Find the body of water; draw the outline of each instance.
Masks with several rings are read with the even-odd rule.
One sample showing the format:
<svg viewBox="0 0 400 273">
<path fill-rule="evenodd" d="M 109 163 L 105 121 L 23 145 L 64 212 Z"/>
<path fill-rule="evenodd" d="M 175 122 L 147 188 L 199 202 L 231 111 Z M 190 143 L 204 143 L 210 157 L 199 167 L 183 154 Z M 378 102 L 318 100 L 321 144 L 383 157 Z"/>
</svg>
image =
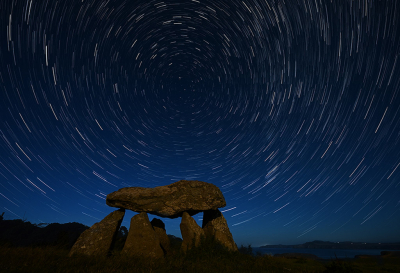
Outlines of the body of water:
<svg viewBox="0 0 400 273">
<path fill-rule="evenodd" d="M 357 255 L 380 255 L 381 251 L 386 251 L 383 249 L 311 249 L 289 248 L 275 248 L 253 247 L 253 251 L 256 255 L 258 251 L 259 252 L 264 255 L 267 254 L 271 255 L 287 253 L 306 253 L 313 254 L 323 259 L 327 259 L 344 258 L 353 258 Z"/>
</svg>

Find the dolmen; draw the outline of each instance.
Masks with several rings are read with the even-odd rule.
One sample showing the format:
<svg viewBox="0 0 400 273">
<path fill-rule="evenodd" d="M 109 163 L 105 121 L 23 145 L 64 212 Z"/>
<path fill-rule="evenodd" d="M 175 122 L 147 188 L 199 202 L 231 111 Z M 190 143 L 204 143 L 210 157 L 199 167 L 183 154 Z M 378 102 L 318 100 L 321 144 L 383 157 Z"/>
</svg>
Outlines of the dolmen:
<svg viewBox="0 0 400 273">
<path fill-rule="evenodd" d="M 101 221 L 82 233 L 70 251 L 69 256 L 76 254 L 82 254 L 92 256 L 98 255 L 103 256 L 109 255 L 112 248 L 125 213 L 126 209 L 140 213 L 131 218 L 130 227 L 126 241 L 122 251 L 127 255 L 149 258 L 162 258 L 170 252 L 170 242 L 166 232 L 164 223 L 159 219 L 155 218 L 150 222 L 147 213 L 166 218 L 182 218 L 180 226 L 183 241 L 181 248 L 184 252 L 200 244 L 201 237 L 212 237 L 229 250 L 234 251 L 238 250 L 226 221 L 219 209 L 226 206 L 226 202 L 222 193 L 219 188 L 212 184 L 200 181 L 190 180 L 181 180 L 169 185 L 152 188 L 136 187 L 130 187 L 122 188 L 107 195 L 106 204 L 119 209 L 111 213 Z M 192 216 L 203 211 L 203 223 L 201 228 L 192 217 Z"/>
</svg>

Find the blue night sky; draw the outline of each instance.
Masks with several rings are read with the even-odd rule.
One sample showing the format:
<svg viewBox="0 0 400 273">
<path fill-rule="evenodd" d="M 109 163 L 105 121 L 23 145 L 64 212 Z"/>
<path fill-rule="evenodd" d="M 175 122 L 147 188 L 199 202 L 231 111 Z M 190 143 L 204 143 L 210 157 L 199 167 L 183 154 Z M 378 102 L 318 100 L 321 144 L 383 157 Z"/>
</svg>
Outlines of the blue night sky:
<svg viewBox="0 0 400 273">
<path fill-rule="evenodd" d="M 33 223 L 78 222 L 91 226 L 116 209 L 105 205 L 105 196 L 119 188 L 131 186 L 152 187 L 166 185 L 182 179 L 204 181 L 218 185 L 228 204 L 222 210 L 237 244 L 292 244 L 315 240 L 381 242 L 400 241 L 400 4 L 397 0 L 330 1 L 326 0 L 223 0 L 219 1 L 99 0 L 8 0 L 0 2 L 0 213 L 5 211 L 5 219 L 23 218 Z M 167 233 L 180 236 L 179 219 L 165 219 Z M 127 212 L 123 224 L 128 227 L 134 212 Z M 201 224 L 202 213 L 193 217 Z"/>
</svg>

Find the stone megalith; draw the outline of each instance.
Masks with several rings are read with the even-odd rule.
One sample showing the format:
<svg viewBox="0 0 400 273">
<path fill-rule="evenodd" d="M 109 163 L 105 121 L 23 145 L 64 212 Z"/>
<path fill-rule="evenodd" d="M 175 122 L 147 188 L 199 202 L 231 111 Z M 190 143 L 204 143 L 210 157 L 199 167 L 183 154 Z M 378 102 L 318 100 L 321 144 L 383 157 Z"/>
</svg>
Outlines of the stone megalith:
<svg viewBox="0 0 400 273">
<path fill-rule="evenodd" d="M 165 229 L 165 225 L 162 221 L 162 220 L 156 218 L 152 218 L 154 219 L 150 222 L 160 242 L 160 244 L 164 252 L 164 254 L 168 254 L 170 251 L 170 240 L 167 234 Z"/>
<path fill-rule="evenodd" d="M 229 250 L 236 251 L 238 250 L 228 226 L 226 220 L 220 211 L 218 210 L 210 210 L 204 211 L 203 216 L 203 223 L 202 227 L 205 233 L 206 237 L 212 236 L 223 245 L 227 247 Z"/>
<path fill-rule="evenodd" d="M 152 188 L 132 187 L 122 188 L 107 195 L 106 202 L 108 206 L 127 209 L 139 212 L 145 212 L 163 217 L 172 218 L 180 217 L 184 211 L 187 211 L 191 216 L 201 211 L 210 210 L 215 210 L 226 205 L 224 197 L 218 187 L 209 183 L 198 181 L 181 180 L 169 185 Z"/>
<path fill-rule="evenodd" d="M 108 255 L 111 247 L 115 239 L 117 233 L 119 229 L 125 213 L 125 209 L 121 209 L 111 213 L 102 220 L 83 232 L 78 239 L 69 252 L 69 256 L 72 256 L 74 254 L 81 254 L 93 256 L 104 256 Z"/>
<path fill-rule="evenodd" d="M 128 234 L 124 247 L 122 251 L 128 255 L 146 258 L 160 258 L 164 257 L 164 253 L 161 247 L 160 242 L 149 220 L 147 213 L 141 211 L 141 213 L 132 217 Z"/>
<path fill-rule="evenodd" d="M 205 235 L 204 231 L 203 230 L 196 222 L 187 212 L 183 212 L 182 219 L 180 226 L 183 241 L 181 247 L 181 249 L 185 252 L 190 249 L 194 246 L 198 246 L 200 242 L 201 237 Z"/>
</svg>

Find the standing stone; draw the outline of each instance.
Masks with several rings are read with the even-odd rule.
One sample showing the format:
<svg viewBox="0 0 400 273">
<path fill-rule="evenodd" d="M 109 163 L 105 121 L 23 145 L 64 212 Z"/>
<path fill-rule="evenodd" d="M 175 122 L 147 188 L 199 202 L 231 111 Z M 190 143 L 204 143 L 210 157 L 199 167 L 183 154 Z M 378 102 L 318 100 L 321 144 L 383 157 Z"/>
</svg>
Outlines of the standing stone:
<svg viewBox="0 0 400 273">
<path fill-rule="evenodd" d="M 238 249 L 234 241 L 231 233 L 227 224 L 226 220 L 220 211 L 218 210 L 210 210 L 204 211 L 203 216 L 203 229 L 206 236 L 214 236 L 215 239 L 232 251 L 237 251 Z"/>
<path fill-rule="evenodd" d="M 162 220 L 155 218 L 152 219 L 151 224 L 156 234 L 156 235 L 160 242 L 160 244 L 164 252 L 164 254 L 166 254 L 170 252 L 170 240 L 167 234 L 165 229 L 165 225 L 162 221 Z"/>
<path fill-rule="evenodd" d="M 118 230 L 122 222 L 125 212 L 124 208 L 111 213 L 107 216 L 100 222 L 96 223 L 90 228 L 84 231 L 73 246 L 69 254 L 69 256 L 76 254 L 80 255 L 81 254 L 93 256 L 105 256 L 109 254 L 110 249 L 114 242 Z"/>
<path fill-rule="evenodd" d="M 190 215 L 186 212 L 184 212 L 182 216 L 182 220 L 180 226 L 182 236 L 183 240 L 182 244 L 181 249 L 185 252 L 193 247 L 194 242 L 194 246 L 198 246 L 200 242 L 201 236 L 204 236 L 205 234 L 203 230 Z"/>
<path fill-rule="evenodd" d="M 122 251 L 129 255 L 141 257 L 146 258 L 161 258 L 165 255 L 160 245 L 160 241 L 157 237 L 155 232 L 149 220 L 147 213 L 143 212 L 139 214 L 132 217 L 129 231 L 124 247 Z"/>
<path fill-rule="evenodd" d="M 222 193 L 218 187 L 212 184 L 200 181 L 181 180 L 169 185 L 152 188 L 134 187 L 128 187 L 120 189 L 107 195 L 106 202 L 107 206 L 122 208 L 132 210 L 136 212 L 145 212 L 162 217 L 174 218 L 181 217 L 183 212 L 185 211 L 192 215 L 205 210 L 214 210 L 226 206 L 226 202 Z"/>
</svg>

